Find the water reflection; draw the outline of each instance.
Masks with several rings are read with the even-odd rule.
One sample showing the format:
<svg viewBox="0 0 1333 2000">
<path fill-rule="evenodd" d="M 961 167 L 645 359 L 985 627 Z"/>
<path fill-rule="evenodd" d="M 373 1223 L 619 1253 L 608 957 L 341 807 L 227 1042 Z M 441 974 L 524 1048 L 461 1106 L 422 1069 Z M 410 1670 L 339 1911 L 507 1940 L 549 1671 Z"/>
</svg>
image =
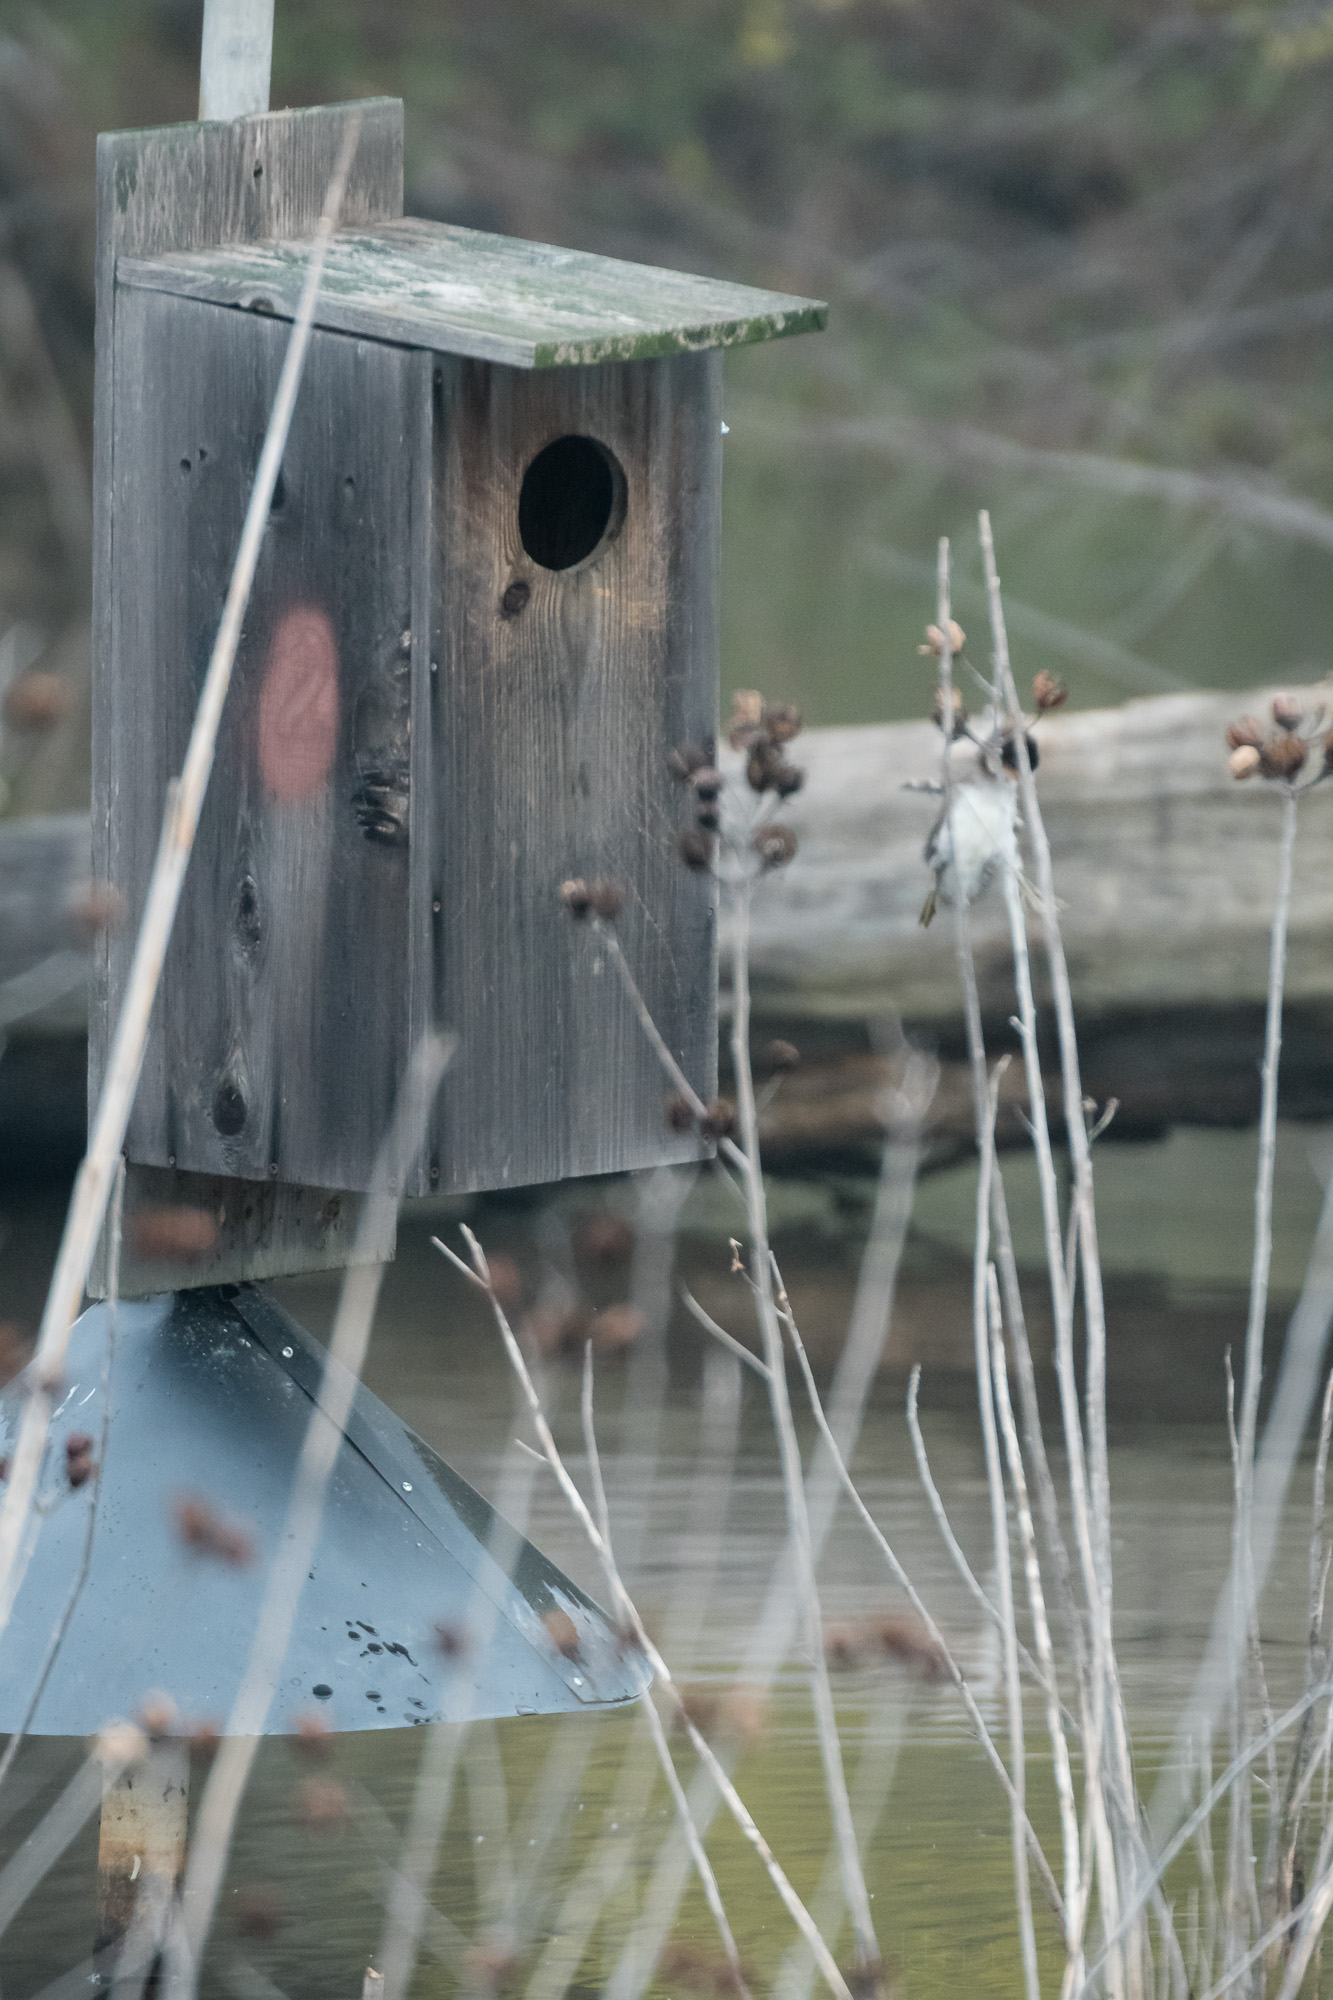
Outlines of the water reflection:
<svg viewBox="0 0 1333 2000">
<path fill-rule="evenodd" d="M 427 1915 L 415 1994 L 508 1990 L 547 1997 L 625 1990 L 635 1916 L 671 1887 L 656 1870 L 674 1819 L 640 1719 L 624 1715 L 503 1722 L 466 1746 Z M 663 1346 L 642 1343 L 598 1361 L 598 1428 L 618 1549 L 629 1586 L 680 1678 L 707 1698 L 748 1683 L 747 1654 L 785 1538 L 784 1506 L 764 1387 L 678 1315 Z M 1195 1670 L 1228 1556 L 1230 1471 L 1221 1417 L 1221 1350 L 1242 1335 L 1244 1298 L 1234 1283 L 1181 1289 L 1169 1275 L 1124 1269 L 1109 1281 L 1119 1653 L 1140 1756 L 1147 1765 L 1163 1750 Z M 1020 1991 L 1006 1807 L 952 1693 L 890 1658 L 840 1673 L 835 1682 L 854 1804 L 866 1829 L 867 1872 L 880 1939 L 905 1995 L 1012 1996 Z M 380 1939 L 386 1885 L 407 1817 L 421 1739 L 409 1734 L 340 1738 L 332 1766 L 351 1802 L 340 1826 L 310 1826 L 299 1805 L 307 1768 L 286 1740 L 265 1743 L 241 1819 L 207 1992 L 354 1997 Z M 924 1359 L 923 1428 L 961 1545 L 986 1584 L 992 1539 L 968 1357 L 968 1269 L 947 1224 L 953 1196 L 929 1185 L 902 1277 L 891 1362 L 874 1387 L 854 1464 L 861 1491 L 946 1630 L 998 1735 L 1002 1730 L 999 1650 L 946 1556 L 917 1481 L 904 1413 L 904 1363 Z M 440 1212 L 407 1221 L 385 1291 L 366 1380 L 483 1493 L 500 1490 L 516 1427 L 512 1381 L 480 1300 L 428 1246 Z M 780 1673 L 767 1703 L 733 1710 L 739 1786 L 801 1893 L 837 1924 L 820 1763 L 798 1661 Z M 96 1826 L 86 1826 L 0 1946 L 4 1994 L 32 1995 L 87 1956 L 95 1898 Z M 814 1988 L 789 1922 L 737 1830 L 719 1814 L 709 1844 L 743 1955 L 758 1987 L 797 2000 Z M 855 1236 L 794 1211 L 778 1248 L 798 1312 L 826 1376 L 851 1295 Z M 899 1611 L 902 1601 L 868 1536 L 843 1506 L 819 1565 L 827 1620 Z M 1271 1696 L 1276 1707 L 1300 1690 L 1306 1561 L 1303 1533 L 1286 1537 L 1263 1607 Z M 679 1267 L 717 1315 L 743 1334 L 746 1314 L 719 1240 L 729 1222 L 703 1189 L 691 1196 Z M 7 1856 L 74 1771 L 78 1745 L 31 1743 L 0 1801 L 0 1847 Z M 652 1992 L 663 1996 L 718 1991 L 716 1933 L 692 1880 Z M 490 1249 L 513 1258 L 527 1280 L 568 1253 L 567 1212 L 491 1208 L 477 1222 Z M 582 1585 L 604 1598 L 603 1582 L 551 1476 L 531 1478 L 528 1534 Z M 584 1479 L 576 1366 L 557 1362 L 548 1372 L 554 1430 L 576 1478 Z M 1040 1832 L 1057 1839 L 1040 1716 L 1029 1706 L 1030 1808 Z M 318 1335 L 327 1331 L 336 1285 L 322 1278 L 287 1281 L 273 1289 Z M 260 1885 L 273 1921 L 237 1931 Z M 607 1267 L 607 1299 L 629 1288 L 631 1273 Z M 1040 1353 L 1041 1281 L 1027 1287 Z M 1053 1927 L 1039 1915 L 1039 1932 L 1055 1966 Z"/>
</svg>

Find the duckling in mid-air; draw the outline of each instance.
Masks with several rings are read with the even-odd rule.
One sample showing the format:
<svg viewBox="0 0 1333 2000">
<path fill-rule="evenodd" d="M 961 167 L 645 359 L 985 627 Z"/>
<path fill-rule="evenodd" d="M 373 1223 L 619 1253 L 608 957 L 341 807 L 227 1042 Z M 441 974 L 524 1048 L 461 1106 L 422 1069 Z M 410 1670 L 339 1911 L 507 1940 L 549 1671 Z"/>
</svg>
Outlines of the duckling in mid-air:
<svg viewBox="0 0 1333 2000">
<path fill-rule="evenodd" d="M 935 875 L 919 916 L 922 926 L 930 925 L 939 902 L 949 906 L 972 903 L 981 895 L 1003 863 L 1018 869 L 1018 787 L 1007 770 L 995 775 L 982 763 L 974 778 L 958 783 L 927 837 L 923 857 Z"/>
</svg>

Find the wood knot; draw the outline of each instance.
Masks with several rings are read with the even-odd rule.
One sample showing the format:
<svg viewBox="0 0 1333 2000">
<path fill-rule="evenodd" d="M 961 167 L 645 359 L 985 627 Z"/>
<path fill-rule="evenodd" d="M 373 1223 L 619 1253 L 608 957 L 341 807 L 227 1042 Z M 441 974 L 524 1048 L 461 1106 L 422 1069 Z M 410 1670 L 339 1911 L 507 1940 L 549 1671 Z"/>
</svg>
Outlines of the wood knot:
<svg viewBox="0 0 1333 2000">
<path fill-rule="evenodd" d="M 235 1137 L 243 1130 L 248 1114 L 248 1108 L 241 1084 L 232 1076 L 226 1075 L 219 1081 L 214 1094 L 212 1106 L 212 1119 L 217 1130 L 223 1137 Z"/>
</svg>

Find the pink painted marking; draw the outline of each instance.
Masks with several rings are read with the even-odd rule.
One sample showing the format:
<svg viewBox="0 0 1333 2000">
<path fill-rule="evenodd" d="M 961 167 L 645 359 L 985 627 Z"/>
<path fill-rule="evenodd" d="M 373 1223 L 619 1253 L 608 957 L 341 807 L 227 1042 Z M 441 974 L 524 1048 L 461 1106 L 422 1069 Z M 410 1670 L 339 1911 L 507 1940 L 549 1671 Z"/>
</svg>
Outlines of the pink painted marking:
<svg viewBox="0 0 1333 2000">
<path fill-rule="evenodd" d="M 313 606 L 297 606 L 284 614 L 274 631 L 259 707 L 258 754 L 261 774 L 267 791 L 280 802 L 296 802 L 308 798 L 325 783 L 336 753 L 339 725 L 339 666 L 336 636 L 327 614 Z"/>
</svg>

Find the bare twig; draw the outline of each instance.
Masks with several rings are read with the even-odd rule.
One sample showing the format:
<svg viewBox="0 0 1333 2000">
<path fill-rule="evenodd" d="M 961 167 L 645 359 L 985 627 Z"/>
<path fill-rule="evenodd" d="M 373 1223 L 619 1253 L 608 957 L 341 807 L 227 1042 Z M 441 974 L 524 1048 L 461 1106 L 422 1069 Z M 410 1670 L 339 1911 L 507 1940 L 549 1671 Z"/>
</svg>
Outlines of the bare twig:
<svg viewBox="0 0 1333 2000">
<path fill-rule="evenodd" d="M 566 1468 L 548 1424 L 540 1398 L 507 1317 L 492 1287 L 484 1254 L 472 1231 L 462 1226 L 474 1260 L 472 1269 L 437 1237 L 431 1241 L 450 1262 L 473 1278 L 488 1295 L 507 1355 L 521 1387 L 542 1447 L 570 1506 L 601 1563 L 619 1611 L 625 1616 L 654 1672 L 669 1691 L 673 1704 L 696 1752 L 718 1786 L 740 1830 L 758 1854 L 786 1908 L 816 1953 L 824 1979 L 841 2000 L 851 2000 L 850 1989 L 800 1900 L 720 1762 L 685 1710 L 665 1661 L 650 1638 L 616 1570 L 613 1559 L 588 1508 Z"/>
<path fill-rule="evenodd" d="M 723 1329 L 703 1308 L 683 1284 L 681 1290 L 682 1302 L 701 1328 L 737 1359 L 766 1381 L 769 1377 L 769 1368 L 765 1361 Z"/>
<path fill-rule="evenodd" d="M 982 1747 L 1013 1807 L 1016 1797 L 1013 1782 L 967 1682 L 938 1625 L 854 1483 L 827 1420 L 801 1336 L 789 1312 L 783 1318 L 801 1371 L 811 1410 L 847 1496 L 876 1543 L 924 1627 L 955 1686 Z M 1048 1899 L 1062 1927 L 1064 1923 L 1063 1899 L 1033 1828 L 1024 1813 L 1024 1831 L 1029 1851 Z"/>
<path fill-rule="evenodd" d="M 1022 1546 L 1030 1610 L 1039 1666 L 1043 1675 L 1047 1723 L 1059 1804 L 1064 1858 L 1064 1892 L 1067 1910 L 1076 1907 L 1081 1894 L 1079 1828 L 1068 1745 L 1063 1726 L 1056 1683 L 1054 1658 L 1022 1455 L 1010 1399 L 1002 1335 L 998 1329 L 999 1309 L 998 1289 L 992 1268 L 990 1279 L 992 1334 L 991 1355 L 996 1406 L 1005 1448 Z M 1082 1939 L 1077 1937 L 1070 1940 L 1066 1986 L 1083 1977 Z"/>
<path fill-rule="evenodd" d="M 61 1369 L 104 1217 L 141 1070 L 150 1017 L 212 769 L 215 746 L 246 609 L 303 372 L 328 243 L 337 224 L 361 123 L 356 115 L 349 122 L 326 195 L 251 494 L 230 583 L 181 774 L 169 790 L 159 846 L 85 1158 L 79 1170 L 27 1381 L 28 1392 L 0 1512 L 0 1631 L 8 1620 L 21 1576 L 20 1557 Z"/>
<path fill-rule="evenodd" d="M 992 1313 L 993 1268 L 989 1261 L 990 1193 L 999 1084 L 1008 1058 L 998 1063 L 990 1081 L 977 1192 L 974 1249 L 973 1314 L 977 1383 L 992 1521 L 993 1557 L 998 1588 L 1010 1746 L 1010 1813 L 1016 1900 L 1025 1986 L 1029 2000 L 1039 2000 L 1039 1983 L 1026 1842 L 1026 1759 L 1013 1599 L 1007 1506 L 996 1433 L 995 1394 L 991 1348 L 998 1333 L 998 1293 Z"/>
<path fill-rule="evenodd" d="M 640 1704 L 647 1717 L 654 1748 L 690 1849 L 695 1868 L 719 1933 L 735 1987 L 744 2000 L 751 2000 L 736 1941 L 726 1914 L 717 1880 L 695 1823 L 649 1688 L 645 1689 Z M 612 1549 L 610 1522 L 596 1438 L 593 1408 L 593 1350 L 591 1340 L 585 1344 L 581 1406 L 583 1433 L 599 1528 L 609 1556 Z"/>
<path fill-rule="evenodd" d="M 117 1167 L 110 1210 L 107 1296 L 106 1300 L 107 1336 L 101 1383 L 102 1414 L 94 1473 L 89 1489 L 87 1521 L 79 1568 L 51 1633 L 46 1653 L 24 1713 L 0 1757 L 0 1787 L 4 1784 L 30 1726 L 89 1575 L 107 1449 L 110 1409 L 110 1377 L 114 1361 L 125 1176 L 124 1160 Z"/>
<path fill-rule="evenodd" d="M 734 886 L 732 1050 L 743 1152 L 743 1183 L 747 1197 L 751 1280 L 769 1377 L 768 1388 L 783 1477 L 789 1533 L 810 1650 L 811 1693 L 826 1790 L 842 1860 L 844 1885 L 861 1967 L 877 1974 L 880 1958 L 848 1794 L 822 1629 L 822 1622 L 802 1464 L 787 1391 L 781 1332 L 775 1303 L 750 1054 L 749 942 L 750 882 L 745 879 Z"/>
<path fill-rule="evenodd" d="M 396 1210 L 396 1196 L 368 1196 L 358 1232 L 357 1259 L 346 1270 L 318 1394 L 298 1459 L 285 1524 L 271 1566 L 246 1668 L 202 1798 L 182 1892 L 181 1914 L 168 1941 L 165 2000 L 194 2000 L 204 1945 L 213 1921 L 237 1813 L 276 1691 L 304 1580 L 309 1572 L 320 1530 L 326 1491 L 358 1388 L 383 1274 L 382 1263 L 360 1261 L 384 1236 L 385 1210 Z M 401 1087 L 392 1129 L 377 1162 L 377 1182 L 400 1185 L 452 1050 L 452 1042 L 429 1036 L 418 1046 Z"/>
</svg>

